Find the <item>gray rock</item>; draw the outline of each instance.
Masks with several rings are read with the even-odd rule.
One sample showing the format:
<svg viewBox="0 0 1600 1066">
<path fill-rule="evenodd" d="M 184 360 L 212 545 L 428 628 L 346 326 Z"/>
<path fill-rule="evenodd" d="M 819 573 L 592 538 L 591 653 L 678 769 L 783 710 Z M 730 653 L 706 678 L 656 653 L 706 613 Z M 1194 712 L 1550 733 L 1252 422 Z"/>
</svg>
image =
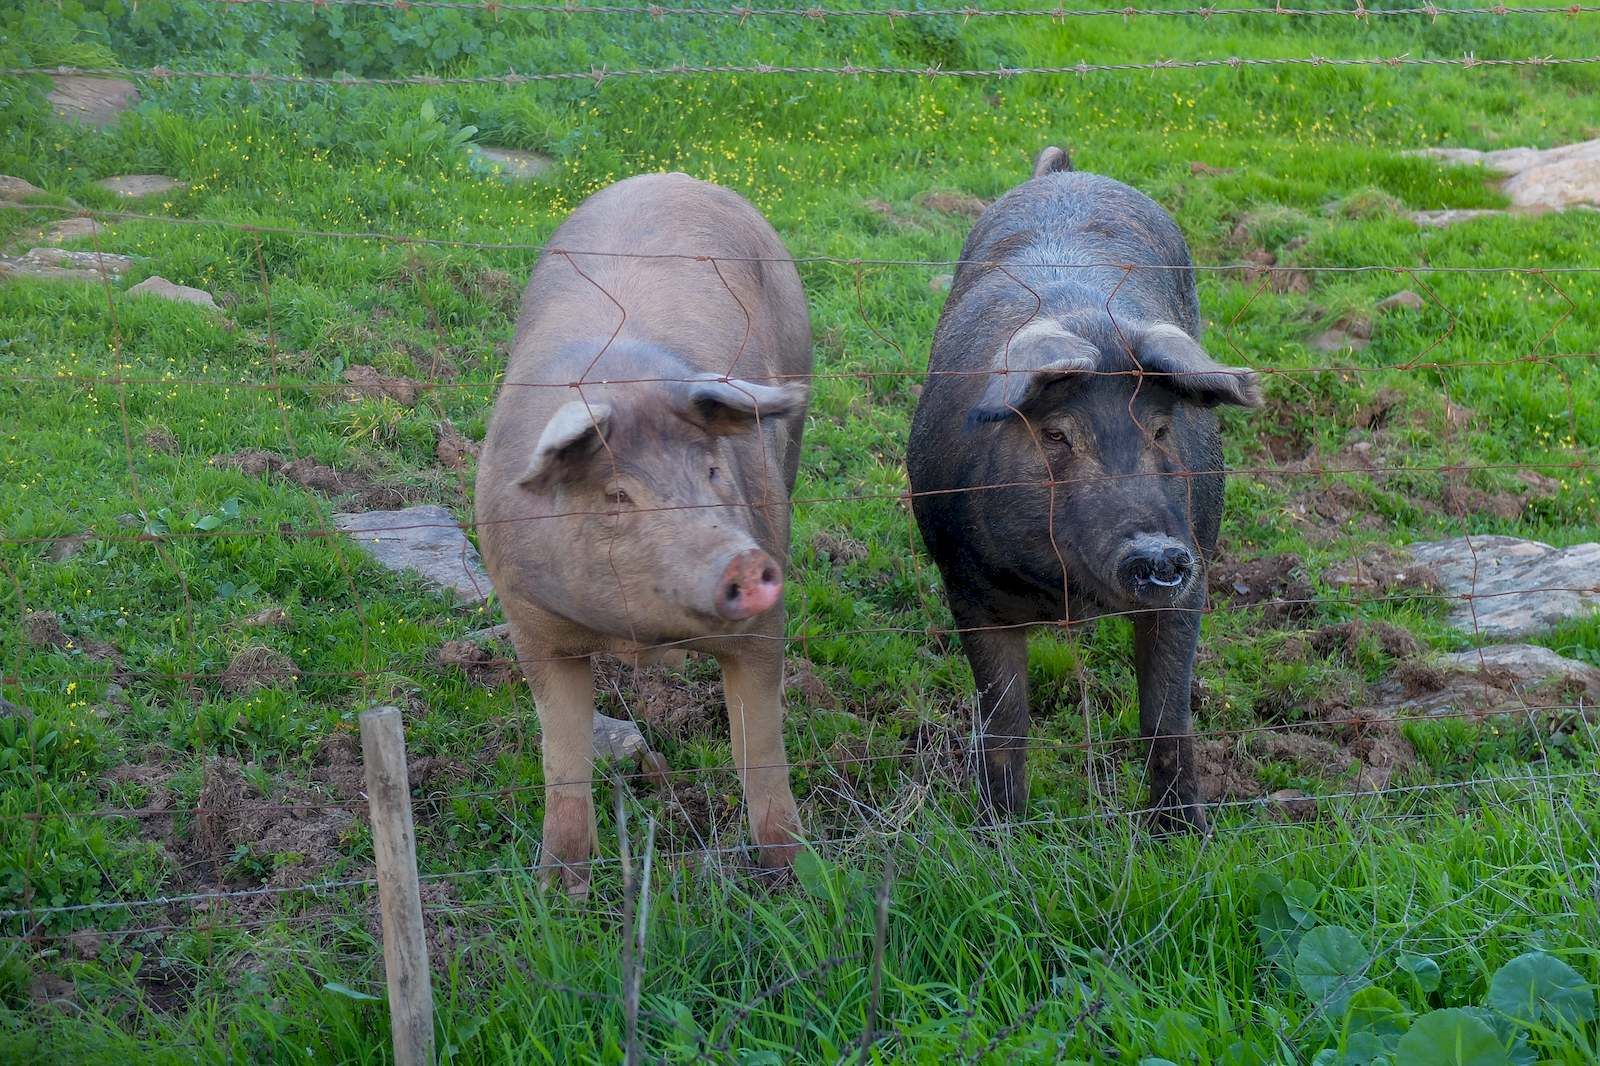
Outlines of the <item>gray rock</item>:
<svg viewBox="0 0 1600 1066">
<path fill-rule="evenodd" d="M 1475 164 L 1508 176 L 1501 188 L 1516 209 L 1527 211 L 1563 210 L 1583 206 L 1600 206 L 1600 137 L 1592 140 L 1543 150 L 1523 147 L 1484 152 L 1470 149 L 1450 148 L 1432 148 L 1406 153 L 1469 165 Z M 1424 215 L 1446 215 L 1452 212 L 1420 212 Z M 1448 224 L 1453 220 L 1423 224 Z"/>
<path fill-rule="evenodd" d="M 472 631 L 466 634 L 463 639 L 478 644 L 485 644 L 500 640 L 509 640 L 509 624 L 503 623 Z"/>
<path fill-rule="evenodd" d="M 153 275 L 126 290 L 131 294 L 146 294 L 177 302 L 182 302 L 197 305 L 213 311 L 221 311 L 212 296 L 206 291 L 174 283 L 158 275 Z"/>
<path fill-rule="evenodd" d="M 43 240 L 49 242 L 59 242 L 76 239 L 95 237 L 104 233 L 104 228 L 94 219 L 80 216 L 63 219 L 50 225 L 40 234 Z"/>
<path fill-rule="evenodd" d="M 413 571 L 438 587 L 452 591 L 460 603 L 473 604 L 484 603 L 492 589 L 477 552 L 449 511 L 439 505 L 421 505 L 400 510 L 335 514 L 335 526 L 350 535 L 352 540 L 384 567 L 394 572 Z"/>
<path fill-rule="evenodd" d="M 1414 679 L 1409 692 L 1403 682 L 1391 679 L 1379 686 L 1377 712 L 1387 717 L 1454 714 L 1468 712 L 1484 714 L 1506 713 L 1544 706 L 1567 706 L 1580 702 L 1591 707 L 1600 706 L 1600 668 L 1562 656 L 1548 648 L 1525 644 L 1503 644 L 1445 655 L 1428 664 L 1434 673 L 1424 691 L 1418 692 Z"/>
<path fill-rule="evenodd" d="M 33 248 L 24 255 L 14 258 L 0 258 L 0 277 L 19 276 L 97 281 L 107 278 L 118 279 L 133 267 L 135 260 L 132 256 L 88 251 L 72 251 L 55 248 Z"/>
<path fill-rule="evenodd" d="M 122 79 L 62 75 L 53 77 L 53 88 L 48 97 L 54 113 L 63 120 L 77 122 L 97 128 L 102 128 L 114 121 L 121 112 L 137 104 L 140 96 L 132 82 Z"/>
<path fill-rule="evenodd" d="M 33 196 L 40 195 L 44 192 L 26 180 L 8 175 L 0 175 L 0 200 L 16 202 L 21 201 Z"/>
<path fill-rule="evenodd" d="M 1314 336 L 1307 343 L 1314 350 L 1327 353 L 1346 351 L 1362 351 L 1370 345 L 1368 339 L 1355 332 L 1350 332 L 1340 328 L 1332 328 Z"/>
<path fill-rule="evenodd" d="M 526 181 L 540 177 L 554 167 L 554 159 L 537 152 L 500 147 L 474 144 L 468 146 L 470 159 L 474 167 L 506 182 Z"/>
<path fill-rule="evenodd" d="M 1465 222 L 1486 218 L 1507 217 L 1511 213 L 1498 209 L 1448 209 L 1438 210 L 1416 211 L 1409 213 L 1408 217 L 1414 224 L 1432 228 L 1441 228 Z"/>
<path fill-rule="evenodd" d="M 1562 210 L 1573 207 L 1600 205 L 1600 158 L 1548 164 L 1520 171 L 1506 181 L 1502 188 L 1514 207 L 1526 210 Z"/>
<path fill-rule="evenodd" d="M 187 183 L 162 175 L 148 174 L 134 174 L 109 177 L 99 180 L 94 184 L 105 190 L 130 199 L 147 197 L 187 189 Z"/>
<path fill-rule="evenodd" d="M 648 751 L 648 744 L 634 722 L 612 718 L 596 712 L 594 718 L 594 756 L 597 761 L 604 759 L 621 760 L 638 756 Z"/>
<path fill-rule="evenodd" d="M 1425 306 L 1423 298 L 1413 290 L 1402 290 L 1378 302 L 1374 309 L 1381 313 L 1397 308 L 1419 311 Z"/>
<path fill-rule="evenodd" d="M 1558 549 L 1544 543 L 1507 536 L 1480 536 L 1411 545 L 1410 554 L 1415 561 L 1429 567 L 1436 574 L 1445 595 L 1474 598 L 1452 600 L 1448 621 L 1466 632 L 1496 639 L 1524 636 L 1600 609 L 1600 543 L 1589 543 Z"/>
</svg>

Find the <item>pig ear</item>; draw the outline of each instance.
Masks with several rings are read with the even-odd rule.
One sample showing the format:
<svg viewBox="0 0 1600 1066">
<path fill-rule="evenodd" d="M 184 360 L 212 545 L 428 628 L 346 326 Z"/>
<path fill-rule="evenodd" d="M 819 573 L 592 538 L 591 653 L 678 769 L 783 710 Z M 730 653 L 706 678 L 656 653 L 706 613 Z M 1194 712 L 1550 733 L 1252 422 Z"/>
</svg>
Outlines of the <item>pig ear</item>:
<svg viewBox="0 0 1600 1066">
<path fill-rule="evenodd" d="M 978 424 L 1003 420 L 1023 411 L 1038 398 L 1049 385 L 1066 378 L 1090 372 L 1096 367 L 1098 351 L 1091 343 L 1071 332 L 1054 320 L 1043 319 L 1034 321 L 1008 337 L 994 355 L 989 383 L 979 401 L 968 411 L 967 422 L 969 428 Z"/>
<path fill-rule="evenodd" d="M 1047 146 L 1036 157 L 1033 169 L 1033 177 L 1038 178 L 1054 172 L 1070 172 L 1073 168 L 1068 153 L 1060 147 L 1054 146 Z"/>
<path fill-rule="evenodd" d="M 1208 407 L 1220 404 L 1232 404 L 1249 407 L 1261 406 L 1262 399 L 1256 374 L 1249 369 L 1225 366 L 1212 360 L 1197 341 L 1176 325 L 1160 324 L 1143 330 L 1134 340 L 1134 354 L 1142 370 L 1161 375 L 1156 381 L 1187 399 Z"/>
<path fill-rule="evenodd" d="M 571 401 L 558 408 L 542 432 L 527 470 L 517 481 L 520 486 L 535 491 L 544 491 L 575 476 L 584 462 L 596 453 L 602 446 L 612 418 L 612 409 L 609 404 Z"/>
<path fill-rule="evenodd" d="M 777 386 L 767 386 L 737 379 L 725 379 L 710 374 L 680 385 L 675 392 L 676 410 L 680 417 L 714 435 L 730 435 L 745 432 L 753 428 L 758 419 L 783 418 L 805 409 L 807 393 L 805 385 L 794 383 Z"/>
</svg>

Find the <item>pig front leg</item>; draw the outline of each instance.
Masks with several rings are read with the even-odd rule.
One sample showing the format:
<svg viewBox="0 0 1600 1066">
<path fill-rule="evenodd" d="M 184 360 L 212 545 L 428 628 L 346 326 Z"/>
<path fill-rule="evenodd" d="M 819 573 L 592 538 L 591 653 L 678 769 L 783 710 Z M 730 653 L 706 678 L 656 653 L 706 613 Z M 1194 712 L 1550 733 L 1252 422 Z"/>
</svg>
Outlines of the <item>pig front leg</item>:
<svg viewBox="0 0 1600 1066">
<path fill-rule="evenodd" d="M 749 822 L 761 866 L 771 869 L 782 869 L 792 864 L 802 830 L 791 787 L 782 731 L 783 709 L 781 696 L 783 663 L 783 642 L 752 635 L 738 650 L 718 655 L 723 674 L 733 756 L 745 796 Z"/>
<path fill-rule="evenodd" d="M 586 657 L 556 658 L 519 635 L 513 623 L 513 635 L 536 706 L 541 730 L 542 766 L 545 794 L 541 865 L 547 879 L 558 875 L 565 890 L 573 896 L 587 895 L 590 877 L 590 859 L 597 842 L 593 798 L 593 737 L 595 708 L 590 659 Z"/>
<path fill-rule="evenodd" d="M 1025 629 L 984 629 L 985 621 L 957 616 L 962 644 L 971 666 L 978 696 L 978 722 L 981 765 L 978 777 L 980 800 L 987 814 L 998 822 L 1021 814 L 1027 806 L 1026 743 L 1029 721 L 1027 682 L 1027 637 Z"/>
<path fill-rule="evenodd" d="M 1152 612 L 1134 617 L 1134 660 L 1137 678 L 1141 734 L 1149 744 L 1146 765 L 1152 826 L 1158 833 L 1178 830 L 1205 831 L 1209 823 L 1200 802 L 1191 728 L 1191 683 L 1201 620 L 1198 611 L 1186 609 Z"/>
</svg>

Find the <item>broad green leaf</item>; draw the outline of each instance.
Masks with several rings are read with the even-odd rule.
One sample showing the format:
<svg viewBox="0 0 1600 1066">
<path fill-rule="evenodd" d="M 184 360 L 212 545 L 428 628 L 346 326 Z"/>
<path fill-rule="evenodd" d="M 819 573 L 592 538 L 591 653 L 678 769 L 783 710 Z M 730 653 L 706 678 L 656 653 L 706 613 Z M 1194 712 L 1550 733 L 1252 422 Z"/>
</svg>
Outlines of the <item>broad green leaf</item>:
<svg viewBox="0 0 1600 1066">
<path fill-rule="evenodd" d="M 793 867 L 796 878 L 803 890 L 813 897 L 825 899 L 832 898 L 825 865 L 821 859 L 814 851 L 808 849 L 798 852 Z"/>
<path fill-rule="evenodd" d="M 1408 1066 L 1514 1066 L 1502 1043 L 1488 1025 L 1463 1009 L 1445 1009 L 1434 1011 L 1421 1017 L 1399 1041 L 1396 1047 L 1395 1060 Z"/>
<path fill-rule="evenodd" d="M 1397 962 L 1400 968 L 1410 974 L 1421 991 L 1425 993 L 1432 992 L 1438 988 L 1441 980 L 1441 973 L 1437 962 L 1428 956 L 1405 953 L 1399 956 Z"/>
<path fill-rule="evenodd" d="M 1308 929 L 1315 925 L 1314 907 L 1320 895 L 1314 884 L 1302 879 L 1293 879 L 1285 886 L 1283 892 L 1289 914 L 1301 929 Z"/>
<path fill-rule="evenodd" d="M 1387 990 L 1370 984 L 1353 993 L 1349 998 L 1345 1020 L 1345 1032 L 1350 1035 L 1365 1033 L 1380 1039 L 1387 1037 L 1397 1037 L 1406 1031 L 1409 1020 L 1409 1013 L 1397 997 Z"/>
<path fill-rule="evenodd" d="M 1544 952 L 1534 951 L 1520 956 L 1501 967 L 1492 977 L 1487 1002 L 1489 1007 L 1511 1018 L 1530 1023 L 1562 1020 L 1574 1024 L 1592 1020 L 1595 1016 L 1595 989 L 1566 963 Z"/>
<path fill-rule="evenodd" d="M 1267 960 L 1287 970 L 1292 968 L 1302 933 L 1301 926 L 1289 903 L 1283 882 L 1273 874 L 1260 874 L 1257 879 L 1255 887 L 1258 906 L 1256 924 L 1258 937 Z"/>
<path fill-rule="evenodd" d="M 1294 973 L 1302 989 L 1317 1008 L 1331 1018 L 1343 1016 L 1353 994 L 1371 983 L 1364 975 L 1371 961 L 1371 954 L 1356 935 L 1342 926 L 1321 926 L 1307 933 L 1301 941 L 1295 958 Z"/>
<path fill-rule="evenodd" d="M 328 982 L 323 985 L 323 990 L 354 1001 L 363 1002 L 380 1002 L 382 998 L 361 992 L 341 983 L 335 982 Z"/>
</svg>

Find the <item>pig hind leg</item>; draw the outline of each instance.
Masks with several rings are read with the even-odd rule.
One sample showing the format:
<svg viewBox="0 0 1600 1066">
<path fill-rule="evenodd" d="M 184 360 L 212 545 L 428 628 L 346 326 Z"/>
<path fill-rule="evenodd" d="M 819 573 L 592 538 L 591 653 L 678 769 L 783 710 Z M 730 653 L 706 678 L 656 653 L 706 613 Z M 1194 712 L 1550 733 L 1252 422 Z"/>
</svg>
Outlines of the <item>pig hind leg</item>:
<svg viewBox="0 0 1600 1066">
<path fill-rule="evenodd" d="M 761 866 L 771 869 L 785 868 L 792 863 L 802 831 L 797 808 L 791 789 L 782 729 L 783 711 L 781 694 L 783 662 L 782 641 L 752 633 L 737 651 L 718 655 L 723 674 L 733 754 L 746 801 L 749 823 Z"/>
<path fill-rule="evenodd" d="M 568 893 L 581 896 L 587 893 L 590 876 L 590 859 L 595 849 L 596 833 L 593 794 L 593 752 L 594 700 L 591 667 L 589 658 L 555 658 L 519 633 L 513 622 L 512 632 L 534 699 L 540 723 L 545 800 L 541 862 L 546 878 L 558 877 Z"/>
</svg>

